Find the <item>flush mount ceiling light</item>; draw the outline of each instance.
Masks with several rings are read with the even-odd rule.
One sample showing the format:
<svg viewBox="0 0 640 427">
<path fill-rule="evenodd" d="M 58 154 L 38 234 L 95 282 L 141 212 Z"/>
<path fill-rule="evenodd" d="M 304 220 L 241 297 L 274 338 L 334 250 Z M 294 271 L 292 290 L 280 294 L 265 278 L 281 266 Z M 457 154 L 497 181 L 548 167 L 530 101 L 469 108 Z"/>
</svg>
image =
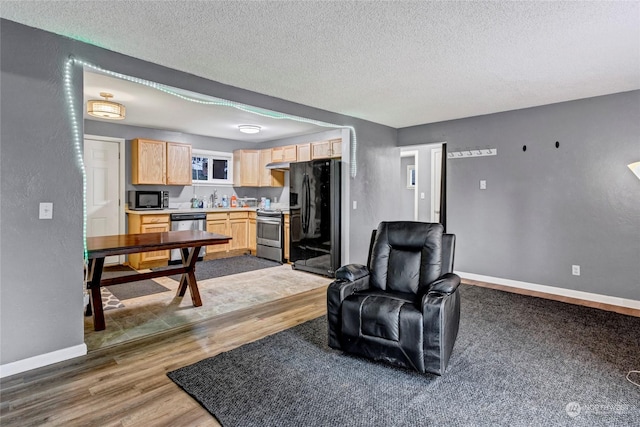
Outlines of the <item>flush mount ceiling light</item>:
<svg viewBox="0 0 640 427">
<path fill-rule="evenodd" d="M 630 170 L 640 179 L 640 161 L 639 161 L 627 165 Z"/>
<path fill-rule="evenodd" d="M 126 110 L 124 105 L 108 100 L 113 97 L 113 95 L 105 92 L 101 92 L 100 95 L 105 100 L 90 100 L 87 104 L 87 113 L 92 116 L 105 119 L 120 120 L 124 119 Z"/>
<path fill-rule="evenodd" d="M 238 128 L 242 133 L 251 134 L 255 134 L 260 132 L 261 131 L 261 127 L 256 125 L 239 125 Z"/>
</svg>

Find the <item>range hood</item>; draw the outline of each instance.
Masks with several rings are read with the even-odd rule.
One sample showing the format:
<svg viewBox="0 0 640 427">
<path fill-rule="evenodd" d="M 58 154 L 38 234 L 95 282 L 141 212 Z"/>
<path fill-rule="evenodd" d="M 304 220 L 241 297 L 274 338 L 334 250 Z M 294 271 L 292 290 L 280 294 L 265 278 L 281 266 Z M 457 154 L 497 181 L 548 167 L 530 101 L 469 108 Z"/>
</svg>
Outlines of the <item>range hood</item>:
<svg viewBox="0 0 640 427">
<path fill-rule="evenodd" d="M 266 166 L 267 169 L 280 170 L 289 170 L 290 168 L 290 163 L 288 162 L 271 162 L 273 163 L 268 163 Z"/>
</svg>

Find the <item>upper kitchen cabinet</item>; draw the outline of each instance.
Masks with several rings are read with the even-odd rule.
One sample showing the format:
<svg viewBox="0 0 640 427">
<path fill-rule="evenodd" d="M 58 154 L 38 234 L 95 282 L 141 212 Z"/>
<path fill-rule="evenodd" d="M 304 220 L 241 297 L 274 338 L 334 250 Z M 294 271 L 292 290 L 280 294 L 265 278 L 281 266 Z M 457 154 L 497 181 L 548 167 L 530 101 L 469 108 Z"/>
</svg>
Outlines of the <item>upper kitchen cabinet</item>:
<svg viewBox="0 0 640 427">
<path fill-rule="evenodd" d="M 172 142 L 167 142 L 166 153 L 167 158 L 166 165 L 166 185 L 192 185 L 192 172 L 191 168 L 192 160 L 192 145 Z"/>
<path fill-rule="evenodd" d="M 297 162 L 297 149 L 296 145 L 290 145 L 288 146 L 275 147 L 271 149 L 271 162 Z"/>
<path fill-rule="evenodd" d="M 132 152 L 131 158 L 132 184 L 137 185 L 141 184 L 172 185 L 191 185 L 191 145 L 185 144 L 145 139 L 134 139 L 131 146 Z"/>
<path fill-rule="evenodd" d="M 165 184 L 166 166 L 166 142 L 160 141 L 141 139 L 133 139 L 131 146 L 131 158 L 132 184 Z"/>
<path fill-rule="evenodd" d="M 284 172 L 279 170 L 268 169 L 266 166 L 267 164 L 275 161 L 272 157 L 272 149 L 267 149 L 263 150 L 260 150 L 260 166 L 259 187 L 284 187 Z"/>
<path fill-rule="evenodd" d="M 332 139 L 334 140 L 323 141 L 311 143 L 311 156 L 312 160 L 318 159 L 329 158 L 337 158 L 341 157 L 342 153 L 341 149 L 342 147 L 342 139 Z"/>
<path fill-rule="evenodd" d="M 303 144 L 299 144 L 296 146 L 297 154 L 297 162 L 303 162 L 310 161 L 311 159 L 311 143 L 305 143 Z"/>
<path fill-rule="evenodd" d="M 233 177 L 234 186 L 258 187 L 260 178 L 260 150 L 235 150 L 233 153 Z"/>
</svg>

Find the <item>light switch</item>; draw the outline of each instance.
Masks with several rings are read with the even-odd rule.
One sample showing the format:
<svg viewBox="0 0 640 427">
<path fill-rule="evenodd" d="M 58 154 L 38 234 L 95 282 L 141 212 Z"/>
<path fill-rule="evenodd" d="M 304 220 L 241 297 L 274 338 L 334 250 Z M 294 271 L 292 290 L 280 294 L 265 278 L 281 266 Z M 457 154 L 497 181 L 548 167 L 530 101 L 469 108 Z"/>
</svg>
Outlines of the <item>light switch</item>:
<svg viewBox="0 0 640 427">
<path fill-rule="evenodd" d="M 423 192 L 420 193 L 420 198 L 423 199 L 425 199 L 425 193 Z"/>
<path fill-rule="evenodd" d="M 353 210 L 356 210 L 357 208 L 357 201 L 353 201 Z"/>
<path fill-rule="evenodd" d="M 486 180 L 480 180 L 480 184 L 479 185 L 481 190 L 486 190 L 487 186 L 486 184 Z"/>
<path fill-rule="evenodd" d="M 39 219 L 52 219 L 53 217 L 53 203 L 49 202 L 41 202 L 39 205 Z"/>
</svg>

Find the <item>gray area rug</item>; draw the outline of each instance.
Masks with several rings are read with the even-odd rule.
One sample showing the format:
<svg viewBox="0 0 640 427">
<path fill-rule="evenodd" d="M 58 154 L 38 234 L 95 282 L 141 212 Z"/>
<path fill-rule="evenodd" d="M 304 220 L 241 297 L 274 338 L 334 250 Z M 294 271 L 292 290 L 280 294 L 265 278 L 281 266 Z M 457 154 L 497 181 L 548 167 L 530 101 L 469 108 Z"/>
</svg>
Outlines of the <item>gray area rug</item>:
<svg viewBox="0 0 640 427">
<path fill-rule="evenodd" d="M 115 285 L 107 287 L 108 291 L 116 298 L 120 301 L 168 291 L 171 290 L 159 284 L 152 280 L 148 279 L 140 281 Z M 117 266 L 110 266 L 103 269 L 102 277 L 106 278 L 117 277 L 134 273 L 137 271 L 127 266 L 119 265 Z"/>
<path fill-rule="evenodd" d="M 550 425 L 583 426 L 640 426 L 640 388 L 626 380 L 627 371 L 640 368 L 640 318 L 462 284 L 462 311 L 459 335 L 445 376 L 424 375 L 347 355 L 327 347 L 327 321 L 322 317 L 233 350 L 168 373 L 169 377 L 200 403 L 224 426 L 430 426 L 444 425 L 513 426 Z"/>
<path fill-rule="evenodd" d="M 277 262 L 249 255 L 240 256 L 196 262 L 196 280 L 202 280 L 230 275 L 282 265 Z M 168 276 L 177 281 L 181 280 L 179 275 Z"/>
</svg>

